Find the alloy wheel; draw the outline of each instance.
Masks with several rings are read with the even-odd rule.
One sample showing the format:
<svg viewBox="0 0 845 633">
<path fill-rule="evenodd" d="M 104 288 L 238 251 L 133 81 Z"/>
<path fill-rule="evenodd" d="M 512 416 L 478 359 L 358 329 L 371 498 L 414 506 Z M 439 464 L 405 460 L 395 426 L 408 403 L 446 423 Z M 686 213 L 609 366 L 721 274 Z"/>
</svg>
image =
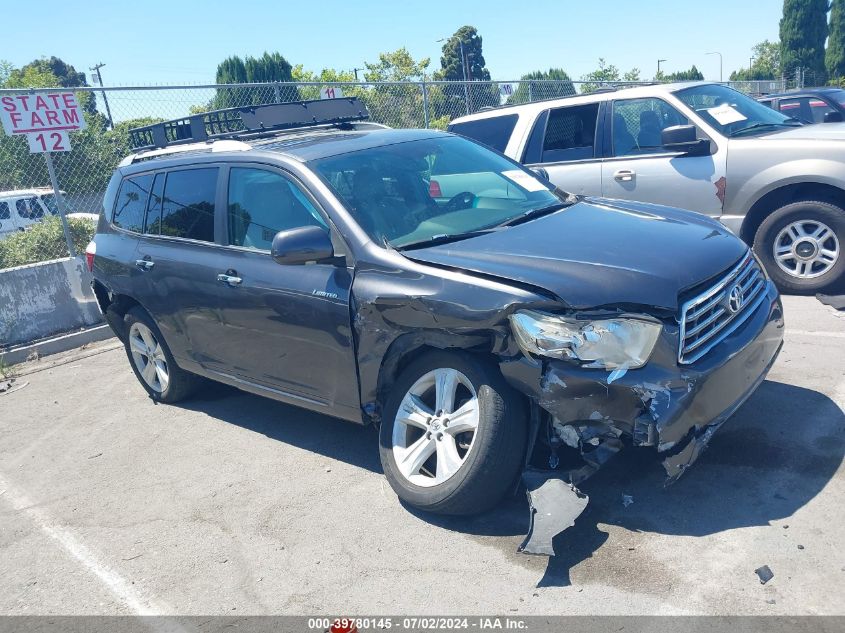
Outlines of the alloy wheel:
<svg viewBox="0 0 845 633">
<path fill-rule="evenodd" d="M 154 392 L 161 393 L 165 391 L 169 383 L 169 374 L 166 357 L 161 345 L 152 331 L 144 323 L 136 322 L 131 325 L 129 332 L 129 342 L 133 363 L 144 381 Z"/>
<path fill-rule="evenodd" d="M 459 371 L 449 368 L 438 368 L 427 373 L 417 380 L 406 393 L 399 407 L 394 422 L 392 438 L 392 451 L 399 473 L 410 483 L 423 487 L 429 487 L 443 483 L 455 475 L 465 462 L 473 445 L 478 427 L 480 413 L 478 397 L 475 389 L 467 377 Z"/>
<path fill-rule="evenodd" d="M 778 233 L 774 241 L 773 255 L 778 267 L 791 276 L 804 279 L 816 278 L 828 272 L 836 263 L 840 255 L 840 247 L 838 239 L 833 230 L 824 223 L 814 220 L 801 220 L 789 224 Z"/>
</svg>

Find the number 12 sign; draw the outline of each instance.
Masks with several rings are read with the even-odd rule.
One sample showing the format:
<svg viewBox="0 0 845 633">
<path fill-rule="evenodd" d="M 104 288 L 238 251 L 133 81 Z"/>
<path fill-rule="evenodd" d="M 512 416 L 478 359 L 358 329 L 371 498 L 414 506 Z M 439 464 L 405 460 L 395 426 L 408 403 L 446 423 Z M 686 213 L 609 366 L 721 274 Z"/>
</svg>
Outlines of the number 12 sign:
<svg viewBox="0 0 845 633">
<path fill-rule="evenodd" d="M 3 96 L 0 100 L 0 117 L 7 135 L 26 134 L 31 153 L 65 152 L 70 150 L 69 131 L 85 129 L 85 120 L 73 92 L 55 92 L 44 94 L 24 94 Z"/>
</svg>

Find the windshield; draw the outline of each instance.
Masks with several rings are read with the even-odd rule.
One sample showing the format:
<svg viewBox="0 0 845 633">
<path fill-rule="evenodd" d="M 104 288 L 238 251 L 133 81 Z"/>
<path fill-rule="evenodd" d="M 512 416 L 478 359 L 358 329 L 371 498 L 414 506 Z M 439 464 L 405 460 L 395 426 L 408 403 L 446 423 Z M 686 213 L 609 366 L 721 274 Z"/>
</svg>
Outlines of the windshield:
<svg viewBox="0 0 845 633">
<path fill-rule="evenodd" d="M 741 93 L 725 86 L 714 84 L 709 84 L 691 87 L 677 91 L 675 95 L 709 124 L 726 136 L 739 136 L 761 134 L 801 124 L 800 123 Z"/>
<path fill-rule="evenodd" d="M 374 241 L 400 248 L 443 238 L 467 235 L 504 224 L 527 213 L 560 205 L 565 197 L 553 193 L 549 184 L 539 179 L 532 173 L 494 152 L 466 139 L 452 136 L 442 136 L 371 148 L 311 161 L 310 165 L 333 189 L 355 219 Z"/>
</svg>

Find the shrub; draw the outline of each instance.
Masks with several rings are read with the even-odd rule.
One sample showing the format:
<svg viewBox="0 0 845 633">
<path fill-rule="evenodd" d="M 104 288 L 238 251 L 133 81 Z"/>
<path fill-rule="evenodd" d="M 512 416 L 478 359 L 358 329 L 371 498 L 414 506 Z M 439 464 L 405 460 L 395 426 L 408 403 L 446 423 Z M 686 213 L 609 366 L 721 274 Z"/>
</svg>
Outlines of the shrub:
<svg viewBox="0 0 845 633">
<path fill-rule="evenodd" d="M 22 232 L 15 233 L 0 241 L 0 269 L 2 269 L 66 257 L 68 253 L 61 221 L 59 217 L 49 217 Z M 96 228 L 90 221 L 81 219 L 68 219 L 72 240 L 77 254 L 83 253 L 88 243 L 92 239 Z"/>
</svg>

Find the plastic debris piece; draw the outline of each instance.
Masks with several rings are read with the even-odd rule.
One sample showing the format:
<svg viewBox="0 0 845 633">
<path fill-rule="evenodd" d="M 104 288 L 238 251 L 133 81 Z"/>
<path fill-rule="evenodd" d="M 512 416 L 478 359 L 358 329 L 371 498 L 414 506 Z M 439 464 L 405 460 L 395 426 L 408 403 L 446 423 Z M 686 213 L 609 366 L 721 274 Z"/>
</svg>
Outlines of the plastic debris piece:
<svg viewBox="0 0 845 633">
<path fill-rule="evenodd" d="M 767 564 L 763 566 L 756 569 L 755 572 L 759 578 L 761 584 L 765 584 L 775 576 Z"/>
<path fill-rule="evenodd" d="M 522 477 L 527 489 L 530 517 L 530 527 L 525 539 L 518 549 L 521 553 L 551 556 L 555 555 L 552 540 L 556 535 L 573 526 L 575 521 L 583 512 L 589 502 L 589 498 L 572 485 L 548 473 L 536 471 L 525 471 Z"/>
</svg>

